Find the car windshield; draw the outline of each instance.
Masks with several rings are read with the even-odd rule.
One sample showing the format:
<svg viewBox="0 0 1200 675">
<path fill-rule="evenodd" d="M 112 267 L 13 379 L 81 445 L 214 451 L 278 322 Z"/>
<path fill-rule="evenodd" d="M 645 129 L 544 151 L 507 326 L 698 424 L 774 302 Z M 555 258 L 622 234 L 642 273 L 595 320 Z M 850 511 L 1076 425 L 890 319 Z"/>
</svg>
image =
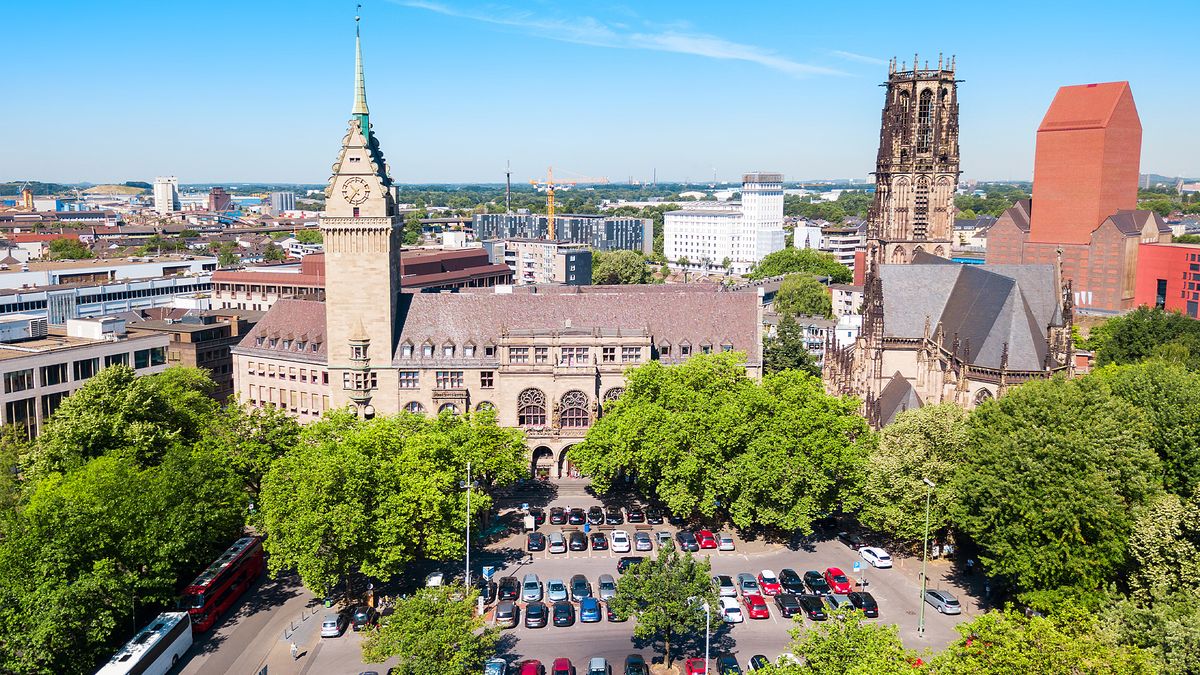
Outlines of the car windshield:
<svg viewBox="0 0 1200 675">
<path fill-rule="evenodd" d="M 839 574 L 837 575 L 833 575 L 833 581 L 840 584 L 848 582 L 848 578 L 843 574 Z"/>
<path fill-rule="evenodd" d="M 192 608 L 196 609 L 203 608 L 205 600 L 204 598 L 204 594 L 191 594 L 184 597 L 181 602 L 184 608 Z"/>
<path fill-rule="evenodd" d="M 762 578 L 763 583 L 770 584 L 777 583 L 777 579 L 770 575 L 764 574 Z"/>
</svg>

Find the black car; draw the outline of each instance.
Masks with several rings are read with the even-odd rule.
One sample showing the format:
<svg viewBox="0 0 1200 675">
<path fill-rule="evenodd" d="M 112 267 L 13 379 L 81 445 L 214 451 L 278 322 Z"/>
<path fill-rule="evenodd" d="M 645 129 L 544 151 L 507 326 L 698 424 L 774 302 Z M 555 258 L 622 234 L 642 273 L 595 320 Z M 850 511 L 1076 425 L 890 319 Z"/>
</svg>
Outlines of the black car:
<svg viewBox="0 0 1200 675">
<path fill-rule="evenodd" d="M 570 596 L 572 601 L 578 602 L 585 598 L 592 597 L 592 589 L 589 581 L 583 574 L 576 574 L 571 577 L 569 585 Z"/>
<path fill-rule="evenodd" d="M 742 671 L 735 657 L 727 654 L 718 657 L 716 661 L 717 671 L 719 675 L 742 675 Z"/>
<path fill-rule="evenodd" d="M 592 550 L 609 550 L 609 543 L 606 535 L 602 532 L 593 532 L 590 536 Z"/>
<path fill-rule="evenodd" d="M 576 507 L 570 509 L 567 520 L 568 524 L 575 525 L 583 525 L 586 521 L 586 516 L 585 512 L 582 508 Z"/>
<path fill-rule="evenodd" d="M 543 525 L 546 521 L 546 513 L 541 507 L 531 507 L 528 511 L 529 515 L 533 515 L 534 519 L 535 525 Z"/>
<path fill-rule="evenodd" d="M 566 510 L 562 507 L 552 507 L 550 510 L 549 520 L 550 524 L 559 525 L 567 524 L 567 517 Z"/>
<path fill-rule="evenodd" d="M 648 675 L 649 671 L 644 658 L 638 654 L 632 654 L 626 657 L 623 675 Z"/>
<path fill-rule="evenodd" d="M 621 622 L 626 621 L 628 617 L 621 618 L 612 608 L 610 603 L 606 602 L 604 603 L 607 620 L 610 622 Z"/>
<path fill-rule="evenodd" d="M 575 612 L 574 607 L 570 602 L 564 601 L 560 601 L 553 604 L 552 619 L 554 626 L 559 627 L 564 627 L 573 625 L 575 621 Z"/>
<path fill-rule="evenodd" d="M 527 551 L 541 551 L 545 550 L 546 544 L 546 539 L 545 535 L 539 532 L 531 532 L 527 534 Z"/>
<path fill-rule="evenodd" d="M 822 596 L 813 594 L 799 596 L 799 602 L 806 616 L 810 619 L 816 621 L 822 621 L 827 619 L 827 616 Z"/>
<path fill-rule="evenodd" d="M 485 604 L 490 604 L 496 600 L 498 589 L 496 583 L 488 580 L 482 580 L 475 582 L 480 594 L 480 598 L 482 598 Z"/>
<path fill-rule="evenodd" d="M 839 532 L 837 535 L 837 539 L 853 550 L 858 550 L 867 544 L 865 540 L 857 534 L 845 532 Z"/>
<path fill-rule="evenodd" d="M 775 596 L 774 601 L 781 615 L 785 618 L 790 618 L 796 613 L 801 611 L 801 605 L 796 594 L 785 592 Z"/>
<path fill-rule="evenodd" d="M 599 506 L 593 506 L 588 509 L 587 516 L 587 522 L 592 525 L 601 525 L 604 521 L 604 514 L 603 509 Z"/>
<path fill-rule="evenodd" d="M 355 607 L 351 614 L 350 624 L 353 631 L 359 631 L 367 628 L 376 623 L 377 619 L 377 613 L 375 609 L 366 605 Z"/>
<path fill-rule="evenodd" d="M 517 600 L 520 594 L 520 584 L 516 577 L 512 576 L 506 576 L 501 578 L 499 582 L 498 597 L 500 601 L 513 601 Z"/>
<path fill-rule="evenodd" d="M 686 523 L 686 519 L 673 513 L 668 513 L 667 518 L 667 522 L 673 525 L 678 526 L 682 526 Z"/>
<path fill-rule="evenodd" d="M 580 531 L 570 532 L 568 539 L 568 549 L 571 551 L 586 551 L 588 547 L 588 539 L 587 535 Z"/>
<path fill-rule="evenodd" d="M 682 530 L 676 533 L 676 539 L 679 545 L 681 551 L 687 551 L 694 552 L 699 551 L 699 546 L 696 538 L 694 534 L 686 530 Z"/>
<path fill-rule="evenodd" d="M 664 523 L 662 512 L 657 509 L 651 508 L 646 511 L 646 523 L 651 524 L 660 525 Z"/>
<path fill-rule="evenodd" d="M 527 628 L 539 628 L 547 626 L 549 612 L 545 604 L 541 602 L 530 602 L 525 607 L 525 616 L 524 623 Z"/>
<path fill-rule="evenodd" d="M 633 524 L 646 523 L 646 514 L 641 508 L 632 508 L 627 511 L 627 519 L 629 523 Z"/>
<path fill-rule="evenodd" d="M 785 593 L 802 594 L 805 592 L 805 587 L 801 577 L 794 569 L 788 568 L 782 568 L 778 576 L 778 580 Z"/>
<path fill-rule="evenodd" d="M 609 525 L 620 525 L 624 523 L 624 518 L 620 508 L 615 506 L 610 506 L 605 511 L 605 523 Z"/>
<path fill-rule="evenodd" d="M 867 618 L 878 618 L 879 614 L 879 610 L 877 602 L 870 592 L 851 592 L 848 596 L 850 603 L 856 608 L 862 611 Z"/>
<path fill-rule="evenodd" d="M 804 583 L 810 593 L 824 595 L 828 595 L 833 592 L 828 583 L 820 572 L 813 570 L 805 572 L 803 578 Z"/>
<path fill-rule="evenodd" d="M 631 566 L 640 563 L 645 559 L 641 556 L 626 556 L 619 559 L 617 565 L 617 569 L 618 573 L 622 574 Z"/>
</svg>

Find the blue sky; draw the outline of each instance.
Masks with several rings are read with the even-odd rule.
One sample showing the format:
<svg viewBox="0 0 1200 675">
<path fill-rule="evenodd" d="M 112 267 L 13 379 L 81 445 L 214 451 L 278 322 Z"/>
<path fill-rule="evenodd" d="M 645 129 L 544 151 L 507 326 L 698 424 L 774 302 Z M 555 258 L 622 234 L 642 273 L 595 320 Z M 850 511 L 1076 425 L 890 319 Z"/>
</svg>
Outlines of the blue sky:
<svg viewBox="0 0 1200 675">
<path fill-rule="evenodd" d="M 557 174 L 647 179 L 656 167 L 659 180 L 732 178 L 747 170 L 781 170 L 789 179 L 866 176 L 875 161 L 886 60 L 956 54 L 960 84 L 962 169 L 966 178 L 1030 179 L 1036 126 L 1059 85 L 1129 79 L 1144 126 L 1142 170 L 1172 175 L 1200 175 L 1200 88 L 1195 87 L 1196 48 L 1174 25 L 1195 25 L 1196 5 L 1192 2 L 987 3 L 629 2 L 468 2 L 464 0 L 366 0 L 363 9 L 364 58 L 372 120 L 396 179 L 402 182 L 502 182 L 505 161 L 511 159 L 515 181 L 527 181 L 554 164 Z M 177 174 L 182 182 L 326 181 L 352 105 L 354 2 L 307 1 L 113 2 L 63 1 L 7 5 L 0 180 L 113 181 Z"/>
</svg>

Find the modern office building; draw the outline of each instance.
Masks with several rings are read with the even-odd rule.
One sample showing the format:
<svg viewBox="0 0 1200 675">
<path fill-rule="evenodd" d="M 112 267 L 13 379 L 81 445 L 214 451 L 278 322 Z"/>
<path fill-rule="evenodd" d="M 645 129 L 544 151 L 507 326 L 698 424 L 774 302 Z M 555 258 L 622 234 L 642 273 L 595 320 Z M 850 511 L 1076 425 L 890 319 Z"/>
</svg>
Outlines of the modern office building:
<svg viewBox="0 0 1200 675">
<path fill-rule="evenodd" d="M 722 269 L 727 260 L 733 273 L 744 274 L 769 253 L 785 248 L 786 236 L 783 226 L 783 203 L 782 174 L 754 172 L 743 175 L 742 203 L 700 202 L 688 204 L 686 208 L 664 214 L 664 253 L 671 266 L 684 267 L 704 271 Z"/>
<path fill-rule="evenodd" d="M 149 319 L 128 324 L 128 328 L 147 333 L 158 333 L 170 336 L 167 351 L 167 366 L 200 367 L 208 371 L 216 386 L 212 393 L 213 398 L 222 402 L 234 393 L 233 363 L 230 349 L 238 344 L 242 338 L 262 317 L 262 312 L 231 311 L 227 310 L 203 311 L 183 311 L 165 312 L 163 318 Z"/>
<path fill-rule="evenodd" d="M 182 210 L 177 176 L 156 177 L 153 186 L 154 210 L 161 215 L 168 215 Z"/>
<path fill-rule="evenodd" d="M 648 255 L 653 252 L 653 221 L 649 219 L 595 215 L 555 214 L 556 239 L 561 242 L 585 245 L 600 251 L 633 250 Z M 548 220 L 546 215 L 523 213 L 511 214 L 476 214 L 472 223 L 477 240 L 510 239 L 548 239 Z"/>
<path fill-rule="evenodd" d="M 269 193 L 269 202 L 272 213 L 277 214 L 289 211 L 295 210 L 295 193 L 287 191 L 274 191 Z"/>
<path fill-rule="evenodd" d="M 856 252 L 865 250 L 866 244 L 866 229 L 861 226 L 830 226 L 821 229 L 821 240 L 820 249 L 825 252 L 831 253 L 838 262 L 856 272 Z"/>
<path fill-rule="evenodd" d="M 1193 318 L 1200 318 L 1200 245 L 1167 243 L 1141 243 L 1138 252 L 1134 305 L 1156 307 L 1167 310 L 1181 312 Z"/>
<path fill-rule="evenodd" d="M 514 282 L 520 284 L 546 284 L 591 285 L 592 250 L 585 245 L 542 239 L 509 239 L 483 242 L 492 263 L 503 263 L 512 270 Z"/>
</svg>

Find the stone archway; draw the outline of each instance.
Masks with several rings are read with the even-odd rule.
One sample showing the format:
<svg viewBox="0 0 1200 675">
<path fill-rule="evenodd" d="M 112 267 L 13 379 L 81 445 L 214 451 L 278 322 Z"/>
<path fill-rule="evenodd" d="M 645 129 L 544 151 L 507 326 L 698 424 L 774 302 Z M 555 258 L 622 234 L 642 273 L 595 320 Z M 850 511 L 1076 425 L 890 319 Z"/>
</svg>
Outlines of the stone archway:
<svg viewBox="0 0 1200 675">
<path fill-rule="evenodd" d="M 569 445 L 561 449 L 558 460 L 558 478 L 576 478 L 581 476 L 576 475 L 577 471 L 571 462 L 568 458 L 568 453 L 573 446 Z"/>
<path fill-rule="evenodd" d="M 531 475 L 534 479 L 547 480 L 551 478 L 555 468 L 555 460 L 554 453 L 549 447 L 543 446 L 538 446 L 532 451 L 531 466 Z"/>
</svg>

